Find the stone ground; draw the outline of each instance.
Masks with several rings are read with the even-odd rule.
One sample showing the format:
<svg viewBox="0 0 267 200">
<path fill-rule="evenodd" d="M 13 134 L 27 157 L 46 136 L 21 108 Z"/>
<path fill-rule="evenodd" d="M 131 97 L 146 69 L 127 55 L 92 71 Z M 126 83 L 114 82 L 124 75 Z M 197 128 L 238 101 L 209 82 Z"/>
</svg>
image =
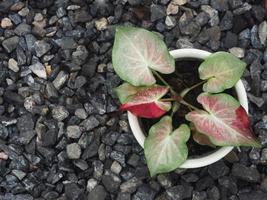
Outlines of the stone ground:
<svg viewBox="0 0 267 200">
<path fill-rule="evenodd" d="M 131 200 L 180 200 L 184 199 L 201 200 L 267 200 L 267 195 L 267 81 L 267 52 L 266 48 L 267 26 L 262 0 L 112 0 L 1 0 L 0 5 L 0 170 L 0 200 L 56 200 Z M 250 102 L 250 114 L 255 132 L 260 138 L 263 148 L 259 149 L 243 148 L 230 154 L 227 158 L 205 168 L 186 170 L 179 170 L 153 178 L 149 177 L 142 150 L 134 138 L 129 128 L 125 114 L 118 115 L 114 112 L 118 109 L 118 102 L 111 90 L 121 82 L 115 74 L 111 62 L 111 52 L 114 36 L 114 29 L 116 24 L 133 25 L 160 32 L 170 49 L 192 47 L 213 51 L 224 50 L 232 53 L 247 62 L 248 66 L 243 78 Z"/>
</svg>

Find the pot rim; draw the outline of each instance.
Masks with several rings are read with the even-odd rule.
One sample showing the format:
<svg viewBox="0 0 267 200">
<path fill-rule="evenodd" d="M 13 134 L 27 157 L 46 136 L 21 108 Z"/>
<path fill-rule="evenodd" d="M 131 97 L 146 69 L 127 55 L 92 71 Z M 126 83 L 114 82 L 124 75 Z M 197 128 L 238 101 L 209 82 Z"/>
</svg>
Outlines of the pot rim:
<svg viewBox="0 0 267 200">
<path fill-rule="evenodd" d="M 211 164 L 216 162 L 221 159 L 225 156 L 230 152 L 231 152 L 234 147 L 230 146 L 226 146 L 228 147 L 222 147 L 217 150 L 206 155 L 197 157 L 195 158 L 189 158 L 178 168 L 197 168 L 207 166 Z M 211 54 L 210 52 L 198 49 L 178 49 L 170 51 L 170 54 L 176 59 L 187 58 L 191 58 L 203 60 Z M 143 149 L 144 145 L 145 136 L 144 134 L 139 123 L 138 117 L 137 117 L 130 112 L 128 110 L 128 120 L 133 134 L 140 145 Z M 239 80 L 234 87 L 239 101 L 246 111 L 247 113 L 248 111 L 248 102 L 247 95 L 245 89 L 245 88 L 241 80 Z"/>
</svg>

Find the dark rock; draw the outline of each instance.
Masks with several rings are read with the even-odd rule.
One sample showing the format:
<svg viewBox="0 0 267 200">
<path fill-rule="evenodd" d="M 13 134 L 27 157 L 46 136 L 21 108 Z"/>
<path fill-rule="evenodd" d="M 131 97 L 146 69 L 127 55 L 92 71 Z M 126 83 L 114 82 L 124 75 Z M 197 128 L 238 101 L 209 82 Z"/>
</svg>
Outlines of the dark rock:
<svg viewBox="0 0 267 200">
<path fill-rule="evenodd" d="M 17 125 L 17 127 L 21 133 L 22 132 L 29 131 L 34 129 L 34 122 L 32 116 L 29 114 L 25 114 L 18 118 Z"/>
<path fill-rule="evenodd" d="M 126 193 L 132 193 L 136 191 L 137 187 L 141 185 L 142 183 L 143 182 L 135 177 L 132 178 L 128 180 L 129 181 L 123 182 L 120 186 L 120 188 L 121 192 Z"/>
<path fill-rule="evenodd" d="M 211 175 L 213 179 L 217 179 L 229 173 L 229 169 L 225 164 L 223 161 L 219 161 L 213 164 L 208 166 L 208 171 L 210 175 Z"/>
<path fill-rule="evenodd" d="M 131 6 L 135 6 L 140 5 L 142 1 L 140 0 L 127 0 L 127 1 Z"/>
<path fill-rule="evenodd" d="M 25 34 L 25 39 L 27 46 L 28 50 L 33 52 L 35 49 L 35 43 L 37 39 L 31 34 L 27 34 L 26 36 Z"/>
<path fill-rule="evenodd" d="M 53 118 L 59 121 L 63 121 L 65 119 L 69 116 L 69 112 L 67 111 L 65 107 L 61 106 L 56 106 L 56 107 L 52 109 L 52 114 Z"/>
<path fill-rule="evenodd" d="M 157 176 L 157 180 L 162 187 L 167 188 L 171 187 L 172 185 L 172 183 L 169 176 L 161 174 Z"/>
<path fill-rule="evenodd" d="M 84 170 L 88 169 L 89 166 L 88 166 L 87 162 L 81 159 L 77 160 L 73 160 L 75 161 L 73 162 L 75 166 L 84 171 Z"/>
<path fill-rule="evenodd" d="M 252 191 L 250 192 L 242 193 L 239 195 L 239 199 L 242 200 L 267 200 L 267 193 L 266 193 L 259 191 Z"/>
<path fill-rule="evenodd" d="M 6 91 L 3 96 L 5 101 L 11 104 L 19 105 L 23 105 L 24 101 L 24 98 L 20 95 L 14 92 L 10 91 Z"/>
<path fill-rule="evenodd" d="M 228 49 L 233 47 L 237 46 L 237 43 L 238 39 L 237 35 L 229 31 L 228 31 L 225 38 L 224 43 L 224 47 Z"/>
<path fill-rule="evenodd" d="M 196 23 L 200 26 L 203 26 L 207 24 L 210 18 L 208 14 L 204 12 L 200 12 L 195 18 L 196 19 L 194 19 Z"/>
<path fill-rule="evenodd" d="M 71 125 L 73 126 L 68 126 L 67 129 L 67 134 L 68 138 L 70 138 L 75 139 L 80 138 L 80 137 L 82 133 L 80 127 L 76 125 Z"/>
<path fill-rule="evenodd" d="M 87 10 L 88 9 L 78 9 L 80 10 L 75 10 L 74 13 L 73 21 L 76 23 L 78 23 L 89 22 L 92 18 L 92 17 Z M 93 9 L 93 5 L 92 7 L 90 6 L 91 9 Z M 107 3 L 106 1 L 104 4 L 104 6 L 106 2 Z M 108 6 L 108 4 L 105 5 Z"/>
<path fill-rule="evenodd" d="M 226 30 L 230 30 L 233 26 L 233 16 L 232 12 L 228 11 L 227 11 L 221 20 L 220 24 L 220 28 L 222 31 Z"/>
<path fill-rule="evenodd" d="M 76 52 L 75 50 L 72 54 L 72 58 L 73 62 L 79 65 L 85 64 L 84 63 L 86 60 L 88 56 L 88 52 L 85 46 L 78 46 Z"/>
<path fill-rule="evenodd" d="M 243 3 L 241 7 L 236 8 L 233 12 L 234 15 L 239 15 L 243 14 L 248 11 L 252 8 L 252 6 L 246 2 L 244 3 Z"/>
<path fill-rule="evenodd" d="M 7 139 L 7 138 L 9 134 L 9 132 L 7 128 L 1 123 L 0 124 L 0 139 L 5 139 L 3 140 Z"/>
<path fill-rule="evenodd" d="M 232 9 L 238 8 L 238 7 L 242 6 L 243 2 L 242 0 L 232 0 L 227 2 L 229 3 L 229 4 Z"/>
<path fill-rule="evenodd" d="M 192 200 L 206 200 L 207 198 L 207 193 L 203 191 L 204 192 L 200 192 L 194 191 L 192 196 Z"/>
<path fill-rule="evenodd" d="M 207 191 L 207 192 L 209 199 L 216 200 L 220 200 L 220 193 L 219 189 L 215 186 L 212 187 L 212 188 Z"/>
<path fill-rule="evenodd" d="M 102 138 L 102 142 L 107 145 L 110 145 L 111 146 L 115 144 L 120 134 L 120 133 L 113 131 L 112 131 L 108 133 Z"/>
<path fill-rule="evenodd" d="M 47 191 L 46 193 L 46 191 L 42 193 L 42 197 L 43 197 L 48 200 L 52 200 L 58 198 L 56 197 L 60 197 L 59 196 L 58 192 L 52 191 Z"/>
<path fill-rule="evenodd" d="M 228 10 L 228 0 L 214 0 L 212 1 L 211 2 L 211 6 L 215 9 L 222 12 Z"/>
<path fill-rule="evenodd" d="M 89 118 L 85 119 L 80 125 L 84 127 L 86 130 L 87 131 L 93 130 L 93 129 L 97 127 L 100 123 L 97 118 L 96 118 L 93 116 L 89 116 Z"/>
<path fill-rule="evenodd" d="M 2 45 L 8 53 L 11 53 L 15 48 L 16 50 L 17 45 L 19 41 L 19 37 L 15 36 L 12 37 L 7 39 L 2 42 Z"/>
<path fill-rule="evenodd" d="M 63 38 L 62 38 L 55 40 L 56 44 L 62 48 L 63 49 L 75 49 L 77 47 L 77 43 L 75 41 L 72 37 L 65 37 Z"/>
<path fill-rule="evenodd" d="M 208 45 L 209 43 L 210 48 L 213 50 L 217 50 L 219 47 L 220 43 L 221 31 L 219 27 L 220 26 L 215 26 L 213 27 L 212 27 L 208 29 L 207 28 L 207 32 L 208 34 L 210 39 Z"/>
<path fill-rule="evenodd" d="M 258 26 L 256 25 L 254 25 L 251 30 L 251 43 L 254 48 L 262 48 L 262 46 L 261 42 L 259 38 L 258 31 Z"/>
<path fill-rule="evenodd" d="M 151 15 L 151 21 L 154 22 L 165 17 L 166 15 L 166 9 L 162 6 L 154 4 L 153 3 L 150 7 Z"/>
<path fill-rule="evenodd" d="M 182 179 L 189 183 L 191 182 L 194 183 L 192 182 L 196 182 L 200 179 L 199 178 L 196 174 L 190 173 L 188 174 L 182 175 Z"/>
<path fill-rule="evenodd" d="M 40 41 L 36 41 L 34 44 L 34 46 L 37 57 L 41 57 L 45 54 L 52 48 L 51 45 L 43 40 L 38 40 Z"/>
<path fill-rule="evenodd" d="M 140 160 L 140 157 L 136 154 L 132 154 L 128 160 L 127 163 L 128 164 L 134 167 L 136 167 L 138 164 Z"/>
<path fill-rule="evenodd" d="M 196 190 L 201 191 L 206 189 L 214 185 L 214 180 L 209 176 L 205 176 L 207 177 L 204 177 L 200 179 L 199 180 L 196 184 Z"/>
<path fill-rule="evenodd" d="M 151 188 L 147 185 L 142 185 L 142 186 L 138 188 L 136 193 L 134 194 L 133 199 L 136 200 L 144 200 L 142 199 L 150 200 L 154 200 L 156 195 L 156 192 Z"/>
<path fill-rule="evenodd" d="M 57 141 L 58 132 L 56 130 L 52 129 L 50 129 L 50 130 L 42 132 L 40 132 L 40 134 L 38 136 L 39 141 L 41 145 L 46 147 L 55 145 Z"/>
<path fill-rule="evenodd" d="M 210 24 L 212 26 L 217 26 L 219 23 L 218 11 L 215 9 L 214 9 L 208 5 L 202 5 L 201 8 L 201 10 L 208 14 L 210 17 L 209 25 Z"/>
<path fill-rule="evenodd" d="M 27 159 L 23 156 L 19 156 L 13 159 L 12 160 L 10 163 L 9 167 L 12 169 L 20 170 L 24 171 L 28 171 L 29 167 L 29 163 Z"/>
<path fill-rule="evenodd" d="M 263 98 L 254 96 L 253 94 L 248 93 L 248 99 L 258 107 L 261 108 L 264 104 L 265 102 Z"/>
<path fill-rule="evenodd" d="M 48 98 L 48 99 L 53 98 L 57 99 L 56 98 L 58 97 L 58 93 L 56 89 L 52 83 L 51 82 L 47 82 L 45 89 L 45 92 Z"/>
<path fill-rule="evenodd" d="M 22 22 L 21 17 L 17 14 L 11 14 L 8 16 L 12 21 L 15 25 L 21 24 L 20 23 Z"/>
<path fill-rule="evenodd" d="M 260 96 L 260 92 L 261 76 L 260 78 L 261 71 L 263 68 L 263 67 L 258 59 L 256 59 L 250 66 L 250 71 L 252 82 L 251 87 L 253 92 L 256 96 Z"/>
<path fill-rule="evenodd" d="M 82 71 L 84 75 L 89 77 L 89 78 L 93 77 L 96 71 L 97 64 L 97 60 L 95 59 L 89 59 L 89 61 L 85 64 L 82 66 Z"/>
<path fill-rule="evenodd" d="M 179 39 L 178 39 L 176 43 L 176 47 L 179 49 L 180 48 L 194 48 L 194 45 L 186 38 L 181 38 Z"/>
<path fill-rule="evenodd" d="M 15 29 L 14 32 L 19 36 L 23 36 L 31 32 L 31 26 L 27 24 L 23 23 L 19 24 Z"/>
<path fill-rule="evenodd" d="M 54 87 L 57 89 L 59 89 L 64 85 L 67 80 L 69 76 L 65 71 L 60 71 L 57 76 L 53 82 Z"/>
<path fill-rule="evenodd" d="M 75 114 L 78 118 L 82 119 L 86 119 L 88 115 L 86 111 L 84 110 L 86 109 L 80 108 L 79 108 L 75 110 Z"/>
<path fill-rule="evenodd" d="M 81 153 L 81 149 L 79 145 L 80 144 L 74 143 L 70 144 L 69 143 L 66 147 L 66 151 L 69 159 L 79 159 L 81 155 L 82 151 Z"/>
<path fill-rule="evenodd" d="M 85 77 L 83 76 L 79 76 L 75 78 L 74 83 L 72 82 L 74 81 L 69 80 L 68 85 L 71 89 L 76 89 L 80 88 L 84 85 L 85 85 L 87 81 Z"/>
<path fill-rule="evenodd" d="M 127 193 L 119 193 L 116 199 L 117 200 L 131 200 L 131 194 Z"/>
<path fill-rule="evenodd" d="M 106 175 L 102 176 L 102 182 L 105 187 L 107 191 L 113 193 L 117 191 L 120 185 L 121 181 L 119 177 L 113 174 L 109 174 L 111 175 Z"/>
<path fill-rule="evenodd" d="M 253 5 L 252 8 L 252 13 L 255 18 L 260 22 L 264 20 L 265 15 L 265 11 L 263 6 L 259 5 Z"/>
<path fill-rule="evenodd" d="M 180 200 L 184 199 L 184 190 L 185 190 L 183 186 L 181 185 L 177 185 L 179 186 L 175 186 L 167 189 L 166 191 L 168 198 L 168 199 L 173 200 Z"/>
<path fill-rule="evenodd" d="M 234 176 L 242 180 L 250 182 L 259 182 L 260 180 L 260 175 L 257 169 L 256 168 L 248 167 L 245 166 L 241 164 L 236 163 L 233 165 L 232 172 L 233 176 Z M 244 173 L 245 172 L 247 173 Z"/>
<path fill-rule="evenodd" d="M 36 75 L 41 78 L 46 79 L 47 79 L 47 75 L 46 70 L 42 63 L 38 62 L 35 63 L 29 66 L 29 69 Z"/>
<path fill-rule="evenodd" d="M 29 2 L 29 6 L 30 5 L 35 8 L 43 9 L 49 7 L 54 4 L 54 1 L 52 0 L 30 0 Z"/>
<path fill-rule="evenodd" d="M 125 155 L 123 153 L 116 151 L 112 151 L 110 155 L 110 159 L 111 157 L 112 159 L 117 161 L 123 166 L 125 166 Z"/>
<path fill-rule="evenodd" d="M 67 200 L 80 200 L 82 197 L 83 193 L 82 189 L 80 189 L 76 183 L 69 183 L 65 185 L 65 193 Z"/>
<path fill-rule="evenodd" d="M 88 200 L 90 199 L 91 200 L 91 199 L 94 200 L 105 200 L 107 195 L 107 193 L 104 188 L 103 186 L 99 185 L 97 186 L 90 192 L 88 196 Z"/>
</svg>

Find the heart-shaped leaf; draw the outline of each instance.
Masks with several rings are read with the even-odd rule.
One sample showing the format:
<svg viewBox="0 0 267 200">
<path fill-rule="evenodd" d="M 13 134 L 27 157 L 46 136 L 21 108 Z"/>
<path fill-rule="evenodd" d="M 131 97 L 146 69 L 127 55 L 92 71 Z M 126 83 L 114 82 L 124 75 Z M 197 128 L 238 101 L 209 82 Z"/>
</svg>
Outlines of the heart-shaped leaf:
<svg viewBox="0 0 267 200">
<path fill-rule="evenodd" d="M 250 123 L 249 118 L 244 108 L 240 105 L 238 101 L 231 96 L 227 94 L 213 94 L 203 93 L 198 96 L 197 101 L 202 104 L 202 105 L 206 111 L 202 110 L 192 111 L 186 115 L 186 119 L 194 123 L 194 125 L 198 131 L 208 136 L 212 143 L 218 146 L 248 146 L 261 147 L 260 143 L 256 139 L 250 128 Z"/>
<path fill-rule="evenodd" d="M 123 84 L 119 86 L 116 89 L 115 87 L 115 91 L 119 99 L 122 104 L 125 103 L 128 97 L 135 94 L 139 91 L 145 88 L 146 87 L 137 87 L 132 85 L 128 83 L 123 83 Z"/>
<path fill-rule="evenodd" d="M 171 107 L 171 103 L 169 102 L 164 102 L 160 101 L 160 98 L 164 96 L 168 91 L 168 87 L 160 86 L 157 85 L 145 87 L 140 87 L 130 86 L 126 83 L 121 86 L 116 90 L 118 95 L 122 101 L 123 103 L 120 108 L 123 112 L 123 110 L 127 110 L 139 117 L 150 118 L 156 118 L 161 116 L 168 111 Z M 124 90 L 125 92 L 124 96 L 122 95 Z M 127 94 L 126 90 L 129 89 Z"/>
<path fill-rule="evenodd" d="M 242 61 L 233 55 L 229 53 L 225 52 L 216 52 L 211 55 L 205 59 L 205 61 L 200 65 L 199 70 L 200 79 L 205 80 L 208 82 L 203 85 L 203 90 L 207 92 L 214 93 L 218 93 L 230 88 L 234 86 L 240 78 L 242 75 L 245 69 L 246 65 L 246 63 Z"/>
<path fill-rule="evenodd" d="M 205 145 L 215 148 L 216 146 L 212 143 L 207 135 L 201 133 L 197 130 L 196 129 L 192 123 L 190 123 L 190 127 L 192 135 L 193 140 L 197 143 L 201 145 Z"/>
<path fill-rule="evenodd" d="M 151 69 L 158 71 L 161 73 L 166 74 L 172 73 L 175 69 L 175 62 L 173 57 L 169 53 L 167 48 L 165 44 L 159 36 L 155 33 L 140 28 L 126 27 L 117 27 L 116 29 L 115 40 L 112 52 L 112 60 L 113 66 L 116 72 L 120 77 L 122 79 L 130 83 L 135 86 L 149 85 L 153 85 L 156 81 L 152 73 Z"/>
<path fill-rule="evenodd" d="M 173 131 L 172 122 L 172 118 L 169 116 L 165 116 L 157 123 L 150 128 L 148 137 L 145 140 L 144 147 L 144 151 L 147 163 L 151 176 L 153 176 L 160 173 L 164 173 L 169 172 L 179 167 L 186 160 L 188 155 L 188 151 L 186 143 L 190 136 L 190 129 L 186 124 L 182 124 L 179 128 Z"/>
</svg>

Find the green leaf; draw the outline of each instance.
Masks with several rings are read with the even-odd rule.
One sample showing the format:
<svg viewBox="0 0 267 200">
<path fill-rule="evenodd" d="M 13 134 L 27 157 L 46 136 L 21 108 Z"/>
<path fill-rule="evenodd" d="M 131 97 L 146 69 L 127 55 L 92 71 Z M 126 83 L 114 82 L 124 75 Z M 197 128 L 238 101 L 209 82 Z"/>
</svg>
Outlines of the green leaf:
<svg viewBox="0 0 267 200">
<path fill-rule="evenodd" d="M 115 89 L 116 95 L 117 95 L 119 99 L 122 104 L 126 102 L 127 98 L 128 98 L 132 95 L 136 94 L 139 91 L 145 88 L 143 87 L 136 87 L 128 83 L 123 83 L 123 84 L 119 86 L 116 88 Z"/>
<path fill-rule="evenodd" d="M 164 74 L 168 74 L 174 72 L 175 68 L 175 63 L 174 58 L 170 55 L 166 46 L 162 39 L 155 33 L 140 28 L 126 27 L 119 26 L 116 30 L 115 39 L 113 48 L 112 53 L 112 60 L 113 66 L 116 72 L 120 77 L 122 79 L 130 83 L 135 86 L 152 85 L 156 82 L 151 70 L 154 70 Z"/>
<path fill-rule="evenodd" d="M 186 119 L 194 123 L 194 125 L 198 131 L 208 136 L 212 143 L 218 146 L 247 146 L 260 147 L 261 145 L 257 140 L 251 129 L 250 124 L 249 118 L 244 108 L 240 105 L 238 101 L 231 96 L 227 94 L 215 94 L 203 93 L 198 96 L 197 100 L 203 107 L 206 111 L 202 110 L 198 110 L 190 112 L 186 115 Z"/>
<path fill-rule="evenodd" d="M 150 128 L 148 137 L 145 139 L 144 148 L 145 155 L 147 163 L 151 176 L 153 176 L 160 173 L 164 173 L 169 172 L 177 168 L 184 163 L 188 155 L 188 151 L 186 143 L 190 136 L 190 129 L 186 124 L 182 124 L 179 128 L 173 131 L 172 120 L 170 116 L 165 116 L 157 123 Z"/>
<path fill-rule="evenodd" d="M 240 78 L 242 75 L 245 69 L 246 65 L 246 63 L 242 61 L 233 55 L 229 53 L 225 52 L 216 52 L 218 53 L 214 53 L 205 59 L 205 61 L 200 65 L 199 70 L 200 79 L 205 80 L 208 82 L 203 85 L 203 90 L 207 92 L 214 93 L 218 93 L 230 88 L 234 86 Z"/>
</svg>

